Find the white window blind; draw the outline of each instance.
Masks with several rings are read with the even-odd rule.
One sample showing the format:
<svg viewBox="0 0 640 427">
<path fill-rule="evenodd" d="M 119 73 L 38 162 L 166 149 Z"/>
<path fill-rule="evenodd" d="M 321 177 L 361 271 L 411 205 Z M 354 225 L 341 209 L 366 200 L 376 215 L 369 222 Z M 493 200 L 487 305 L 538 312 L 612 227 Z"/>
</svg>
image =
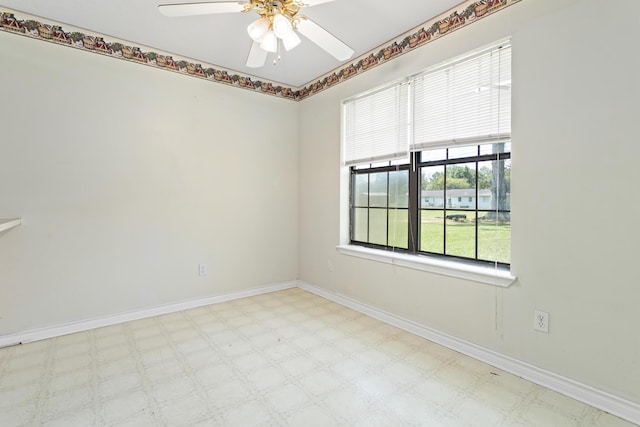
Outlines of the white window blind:
<svg viewBox="0 0 640 427">
<path fill-rule="evenodd" d="M 409 149 L 408 111 L 409 107 L 408 88 L 408 83 L 400 83 L 344 102 L 343 107 L 343 145 L 344 149 L 343 160 L 345 165 L 352 165 L 407 157 Z"/>
<path fill-rule="evenodd" d="M 511 138 L 511 45 L 502 45 L 414 77 L 412 82 L 413 100 L 413 150 L 448 147 L 486 142 L 497 142 Z"/>
</svg>

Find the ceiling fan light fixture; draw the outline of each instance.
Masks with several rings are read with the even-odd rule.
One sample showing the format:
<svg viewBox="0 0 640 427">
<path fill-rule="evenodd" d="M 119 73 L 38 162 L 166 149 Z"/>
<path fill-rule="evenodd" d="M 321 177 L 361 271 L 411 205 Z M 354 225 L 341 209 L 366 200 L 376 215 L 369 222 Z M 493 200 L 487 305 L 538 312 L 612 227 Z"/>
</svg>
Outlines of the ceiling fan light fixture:
<svg viewBox="0 0 640 427">
<path fill-rule="evenodd" d="M 290 34 L 294 32 L 290 20 L 281 14 L 276 12 L 273 17 L 273 23 L 272 27 L 277 37 L 283 39 Z"/>
<path fill-rule="evenodd" d="M 260 44 L 260 48 L 268 52 L 276 53 L 277 49 L 278 40 L 274 31 L 268 31 L 264 36 Z"/>
<path fill-rule="evenodd" d="M 262 41 L 265 36 L 269 31 L 270 23 L 267 17 L 262 17 L 252 23 L 247 27 L 247 31 L 251 38 L 253 40 L 259 43 Z"/>
<path fill-rule="evenodd" d="M 280 57 L 280 39 L 283 47 L 288 51 L 301 44 L 299 33 L 339 61 L 345 61 L 354 55 L 354 50 L 312 20 L 299 14 L 300 8 L 331 2 L 335 0 L 207 0 L 203 2 L 175 4 L 162 4 L 158 6 L 160 13 L 171 17 L 216 14 L 216 13 L 254 12 L 261 16 L 246 27 L 248 34 L 253 42 L 245 66 L 255 68 L 263 66 L 269 53 L 278 53 L 276 62 Z"/>
<path fill-rule="evenodd" d="M 300 39 L 294 31 L 291 31 L 289 34 L 282 38 L 283 44 L 284 47 L 286 51 L 289 51 L 297 46 L 301 43 Z"/>
</svg>

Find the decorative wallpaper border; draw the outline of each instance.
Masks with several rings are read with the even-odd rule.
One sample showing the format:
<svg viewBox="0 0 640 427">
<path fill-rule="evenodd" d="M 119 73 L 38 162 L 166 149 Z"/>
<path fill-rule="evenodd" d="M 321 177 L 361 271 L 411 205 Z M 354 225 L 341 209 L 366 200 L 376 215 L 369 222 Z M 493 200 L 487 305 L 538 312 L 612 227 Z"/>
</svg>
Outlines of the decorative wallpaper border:
<svg viewBox="0 0 640 427">
<path fill-rule="evenodd" d="M 395 59 L 404 54 L 426 45 L 461 28 L 462 28 L 518 2 L 522 0 L 467 0 L 450 10 L 432 19 L 368 53 L 356 58 L 352 63 L 341 67 L 322 76 L 316 81 L 298 89 L 298 100 L 304 99 L 354 76 L 370 70 L 382 64 Z"/>
<path fill-rule="evenodd" d="M 147 51 L 123 41 L 106 41 L 105 36 L 77 31 L 66 31 L 58 24 L 44 21 L 27 15 L 21 17 L 19 12 L 7 10 L 0 10 L 0 31 L 11 33 L 107 56 L 240 88 L 296 101 L 300 101 L 353 77 L 423 46 L 522 0 L 466 0 L 454 8 L 432 19 L 391 41 L 322 76 L 316 81 L 299 88 L 282 85 L 208 64 L 194 63 L 165 52 Z"/>
</svg>

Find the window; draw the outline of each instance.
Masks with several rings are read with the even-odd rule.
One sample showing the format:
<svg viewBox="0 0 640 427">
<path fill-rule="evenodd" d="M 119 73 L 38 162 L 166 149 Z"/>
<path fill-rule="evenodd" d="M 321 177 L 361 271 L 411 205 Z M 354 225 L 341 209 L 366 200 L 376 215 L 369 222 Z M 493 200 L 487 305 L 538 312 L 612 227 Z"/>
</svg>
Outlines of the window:
<svg viewBox="0 0 640 427">
<path fill-rule="evenodd" d="M 352 198 L 351 207 L 351 241 L 365 244 L 369 244 L 385 248 L 392 247 L 408 249 L 409 197 L 409 163 L 392 166 L 389 161 L 387 165 L 362 168 L 351 168 L 352 177 L 351 192 Z"/>
<path fill-rule="evenodd" d="M 510 142 L 474 146 L 475 152 L 465 157 L 456 157 L 446 148 L 443 160 L 428 160 L 432 155 L 431 151 L 413 152 L 408 163 L 392 165 L 370 165 L 351 168 L 351 243 L 383 249 L 403 250 L 410 253 L 452 257 L 464 260 L 496 263 L 507 266 L 510 262 Z M 462 205 L 463 196 L 471 202 Z M 411 181 L 419 184 L 412 187 Z"/>
<path fill-rule="evenodd" d="M 417 241 L 416 253 L 443 255 L 464 259 L 508 265 L 510 261 L 510 143 L 499 143 L 495 144 L 473 146 L 475 153 L 471 153 L 466 157 L 452 157 L 447 149 L 445 159 L 434 161 L 422 161 L 429 153 L 419 152 L 414 155 L 417 164 L 416 171 L 420 183 L 418 191 L 413 196 L 424 200 L 429 198 L 440 200 L 451 197 L 461 202 L 466 195 L 468 201 L 475 200 L 479 203 L 456 204 L 420 204 L 416 230 L 411 238 Z"/>
<path fill-rule="evenodd" d="M 507 43 L 502 43 L 444 64 L 385 88 L 345 101 L 343 111 L 344 164 L 350 167 L 350 244 L 411 254 L 446 258 L 459 261 L 508 267 L 510 263 L 511 228 L 510 223 L 511 151 L 510 94 L 511 87 L 510 58 L 511 46 Z"/>
</svg>

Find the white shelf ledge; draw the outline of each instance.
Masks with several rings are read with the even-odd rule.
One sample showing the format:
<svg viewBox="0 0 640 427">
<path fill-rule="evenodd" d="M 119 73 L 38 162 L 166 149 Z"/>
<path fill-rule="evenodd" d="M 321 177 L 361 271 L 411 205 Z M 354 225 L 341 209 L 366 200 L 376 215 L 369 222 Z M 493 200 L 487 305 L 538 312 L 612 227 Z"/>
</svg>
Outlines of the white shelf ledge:
<svg viewBox="0 0 640 427">
<path fill-rule="evenodd" d="M 11 219 L 0 219 L 0 232 L 7 230 L 8 230 L 21 224 L 22 224 L 22 219 L 20 218 L 13 218 Z"/>
</svg>

